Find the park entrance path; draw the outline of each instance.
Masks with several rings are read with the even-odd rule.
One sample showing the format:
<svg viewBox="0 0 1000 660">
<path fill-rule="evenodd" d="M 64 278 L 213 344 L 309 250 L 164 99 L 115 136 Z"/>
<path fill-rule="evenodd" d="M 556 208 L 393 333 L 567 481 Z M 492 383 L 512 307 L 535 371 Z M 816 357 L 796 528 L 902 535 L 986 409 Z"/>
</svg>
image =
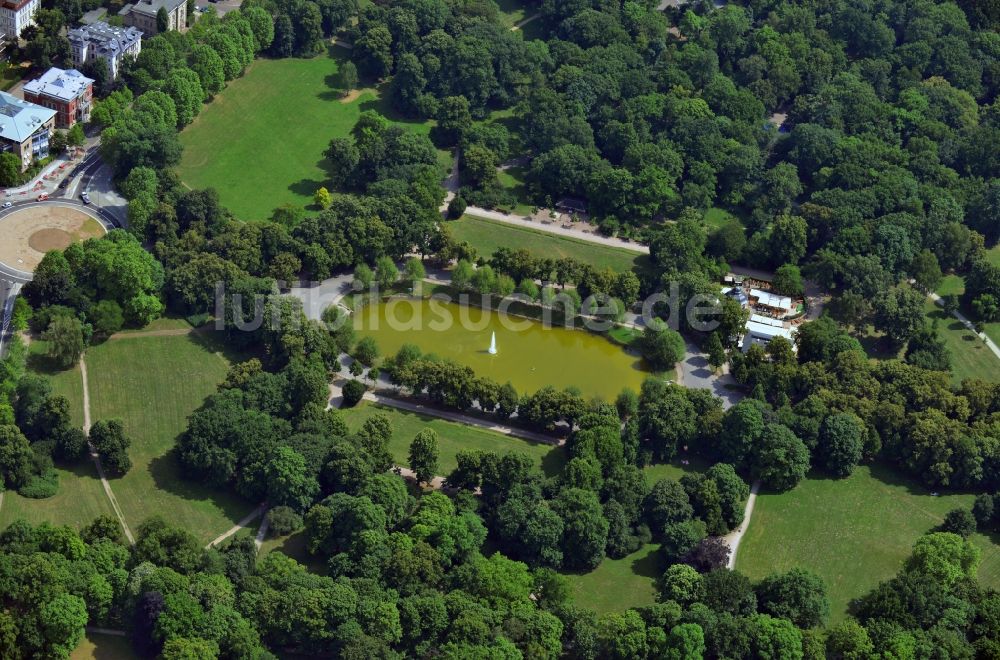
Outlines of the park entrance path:
<svg viewBox="0 0 1000 660">
<path fill-rule="evenodd" d="M 743 521 L 737 528 L 725 536 L 723 538 L 730 547 L 730 553 L 727 566 L 731 571 L 735 567 L 738 550 L 743 537 L 748 529 L 754 508 L 756 499 L 761 485 L 759 481 L 755 481 L 752 485 L 750 491 L 745 507 Z"/>
<path fill-rule="evenodd" d="M 252 522 L 265 513 L 266 506 L 263 504 L 256 508 L 227 531 L 221 534 L 207 544 L 204 549 L 209 549 L 219 544 L 239 531 L 248 527 Z"/>
<path fill-rule="evenodd" d="M 105 475 L 99 455 L 89 440 L 89 433 L 91 425 L 89 387 L 85 359 L 81 355 L 80 364 L 83 392 L 84 433 L 88 434 L 88 445 L 90 453 L 105 492 L 130 544 L 135 545 L 134 537 L 125 519 L 121 508 Z"/>
</svg>

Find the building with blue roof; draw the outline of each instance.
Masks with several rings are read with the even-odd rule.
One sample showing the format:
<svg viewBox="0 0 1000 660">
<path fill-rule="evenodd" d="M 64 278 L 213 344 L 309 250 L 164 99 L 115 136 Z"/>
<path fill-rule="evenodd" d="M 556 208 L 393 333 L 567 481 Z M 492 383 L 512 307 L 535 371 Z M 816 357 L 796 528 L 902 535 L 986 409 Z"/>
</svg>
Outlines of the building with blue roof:
<svg viewBox="0 0 1000 660">
<path fill-rule="evenodd" d="M 0 149 L 14 153 L 21 159 L 22 171 L 26 170 L 34 160 L 46 157 L 49 152 L 49 139 L 55 127 L 56 111 L 15 97 L 5 92 L 0 92 Z"/>
</svg>

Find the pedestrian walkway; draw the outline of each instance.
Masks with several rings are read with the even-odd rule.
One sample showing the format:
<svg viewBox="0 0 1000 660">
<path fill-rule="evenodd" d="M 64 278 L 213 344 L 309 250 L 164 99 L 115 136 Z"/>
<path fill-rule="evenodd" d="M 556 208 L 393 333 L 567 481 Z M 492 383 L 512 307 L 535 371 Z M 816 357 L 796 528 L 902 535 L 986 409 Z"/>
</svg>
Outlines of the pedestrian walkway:
<svg viewBox="0 0 1000 660">
<path fill-rule="evenodd" d="M 1000 359 L 1000 348 L 985 332 L 981 333 L 977 332 L 973 323 L 958 310 L 953 312 L 953 316 L 957 319 L 969 330 L 978 336 L 998 359 Z M 935 303 L 943 306 L 943 302 L 940 296 L 936 293 L 931 292 L 930 296 Z"/>
<path fill-rule="evenodd" d="M 95 465 L 100 480 L 114 512 L 122 526 L 124 534 L 131 545 L 135 544 L 134 537 L 124 517 L 123 512 L 117 500 L 105 475 L 99 454 L 88 439 L 88 445 L 91 457 Z M 80 365 L 83 393 L 83 409 L 84 421 L 83 430 L 88 436 L 91 427 L 90 402 L 87 370 L 85 361 L 82 356 L 79 365 Z"/>
<path fill-rule="evenodd" d="M 36 197 L 41 194 L 53 195 L 58 189 L 58 185 L 62 178 L 66 175 L 78 164 L 83 160 L 85 153 L 81 151 L 79 156 L 71 156 L 67 154 L 60 155 L 42 169 L 34 178 L 24 185 L 5 189 L 4 193 L 7 199 L 30 197 Z"/>
<path fill-rule="evenodd" d="M 735 568 L 737 555 L 738 550 L 743 537 L 748 529 L 755 505 L 755 502 L 761 485 L 759 481 L 755 481 L 752 485 L 745 507 L 743 521 L 738 527 L 725 536 L 723 538 L 730 547 L 730 553 L 727 567 L 731 570 Z"/>
</svg>

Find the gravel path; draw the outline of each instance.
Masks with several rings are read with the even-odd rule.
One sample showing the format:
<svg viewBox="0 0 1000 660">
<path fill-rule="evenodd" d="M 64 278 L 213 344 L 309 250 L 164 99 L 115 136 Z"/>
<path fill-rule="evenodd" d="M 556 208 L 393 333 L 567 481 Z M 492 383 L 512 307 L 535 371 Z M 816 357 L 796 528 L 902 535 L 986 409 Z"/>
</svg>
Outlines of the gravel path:
<svg viewBox="0 0 1000 660">
<path fill-rule="evenodd" d="M 217 545 L 241 530 L 247 528 L 249 524 L 264 514 L 265 509 L 265 505 L 262 504 L 238 522 L 231 528 L 208 543 L 205 547 L 205 550 Z"/>
<path fill-rule="evenodd" d="M 123 512 L 117 500 L 105 475 L 99 455 L 88 439 L 90 453 L 105 492 L 111 504 L 113 510 L 123 528 L 124 534 L 131 545 L 135 544 L 134 537 L 124 517 Z M 85 360 L 81 355 L 80 363 L 83 391 L 84 432 L 88 434 L 91 426 L 90 405 L 88 378 Z"/>
</svg>

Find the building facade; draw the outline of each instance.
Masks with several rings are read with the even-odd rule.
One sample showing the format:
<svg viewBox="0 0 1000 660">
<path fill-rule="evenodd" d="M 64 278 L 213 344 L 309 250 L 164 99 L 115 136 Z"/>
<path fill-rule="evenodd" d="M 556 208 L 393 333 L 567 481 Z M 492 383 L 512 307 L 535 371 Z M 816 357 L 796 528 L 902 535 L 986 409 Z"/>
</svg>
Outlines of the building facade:
<svg viewBox="0 0 1000 660">
<path fill-rule="evenodd" d="M 109 75 L 112 80 L 117 79 L 123 62 L 127 58 L 133 59 L 138 56 L 141 50 L 142 31 L 134 27 L 114 27 L 103 21 L 99 21 L 70 31 L 67 36 L 71 46 L 73 64 L 77 69 L 102 57 L 107 63 Z"/>
<path fill-rule="evenodd" d="M 0 150 L 11 152 L 20 157 L 22 171 L 28 168 L 34 160 L 46 157 L 49 151 L 49 140 L 55 127 L 56 111 L 15 97 L 5 92 L 0 92 Z"/>
<path fill-rule="evenodd" d="M 24 28 L 33 23 L 35 14 L 40 7 L 40 0 L 1 0 L 0 5 L 0 30 L 7 39 L 15 39 L 20 37 Z"/>
<path fill-rule="evenodd" d="M 180 30 L 186 27 L 187 15 L 187 5 L 186 0 L 140 0 L 137 2 L 124 5 L 119 12 L 125 25 L 134 27 L 148 35 L 154 35 L 158 33 L 157 22 L 157 14 L 161 7 L 167 12 L 168 30 Z"/>
<path fill-rule="evenodd" d="M 57 111 L 55 127 L 68 129 L 78 122 L 89 120 L 93 96 L 93 80 L 74 69 L 64 70 L 52 67 L 38 79 L 30 81 L 23 86 L 24 101 Z"/>
</svg>

